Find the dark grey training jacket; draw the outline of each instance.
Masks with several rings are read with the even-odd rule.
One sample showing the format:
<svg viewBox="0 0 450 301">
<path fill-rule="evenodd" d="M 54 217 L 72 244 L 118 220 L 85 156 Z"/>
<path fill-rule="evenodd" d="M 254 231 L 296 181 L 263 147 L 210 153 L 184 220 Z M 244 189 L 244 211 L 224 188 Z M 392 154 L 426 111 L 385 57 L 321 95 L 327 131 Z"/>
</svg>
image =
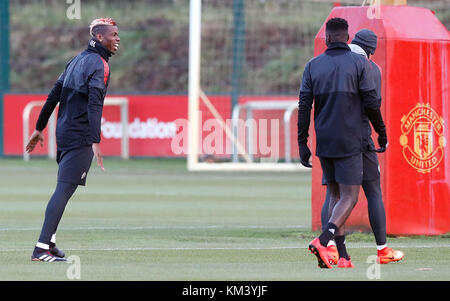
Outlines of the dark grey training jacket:
<svg viewBox="0 0 450 301">
<path fill-rule="evenodd" d="M 316 136 L 316 156 L 336 158 L 351 156 L 364 151 L 367 147 L 367 137 L 368 133 L 363 121 L 365 109 L 379 110 L 380 104 L 377 98 L 375 84 L 370 71 L 369 61 L 360 55 L 352 52 L 346 43 L 331 43 L 325 53 L 310 60 L 307 64 L 304 71 L 299 96 L 298 129 L 298 143 L 303 144 L 307 142 L 311 111 L 314 101 L 314 121 Z"/>
<path fill-rule="evenodd" d="M 59 101 L 59 107 L 56 131 L 56 139 L 58 150 L 68 150 L 91 145 L 93 143 L 99 143 L 101 138 L 101 118 L 104 99 L 106 95 L 109 82 L 110 74 L 108 59 L 113 54 L 94 39 L 91 39 L 87 49 L 79 54 L 68 63 L 64 71 L 58 79 L 49 95 L 45 104 L 40 114 L 35 128 L 40 131 L 44 129 L 50 116 Z"/>
</svg>

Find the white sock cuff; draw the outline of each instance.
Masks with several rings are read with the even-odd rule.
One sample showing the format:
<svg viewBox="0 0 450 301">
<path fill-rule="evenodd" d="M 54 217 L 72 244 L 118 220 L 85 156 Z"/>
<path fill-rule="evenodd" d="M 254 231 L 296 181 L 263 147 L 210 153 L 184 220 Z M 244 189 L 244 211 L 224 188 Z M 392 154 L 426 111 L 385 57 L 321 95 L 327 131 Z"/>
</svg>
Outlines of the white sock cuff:
<svg viewBox="0 0 450 301">
<path fill-rule="evenodd" d="M 53 234 L 50 241 L 51 243 L 55 243 L 56 245 L 56 234 Z"/>
<path fill-rule="evenodd" d="M 40 242 L 37 242 L 36 245 L 36 247 L 47 250 L 49 250 L 49 246 L 50 245 L 46 244 Z"/>
<path fill-rule="evenodd" d="M 376 247 L 378 251 L 379 251 L 385 248 L 386 246 L 387 248 L 387 244 L 383 244 L 385 245 L 377 245 Z"/>
<path fill-rule="evenodd" d="M 334 241 L 335 240 L 330 240 L 328 243 L 327 247 L 331 246 L 332 245 L 336 245 Z"/>
</svg>

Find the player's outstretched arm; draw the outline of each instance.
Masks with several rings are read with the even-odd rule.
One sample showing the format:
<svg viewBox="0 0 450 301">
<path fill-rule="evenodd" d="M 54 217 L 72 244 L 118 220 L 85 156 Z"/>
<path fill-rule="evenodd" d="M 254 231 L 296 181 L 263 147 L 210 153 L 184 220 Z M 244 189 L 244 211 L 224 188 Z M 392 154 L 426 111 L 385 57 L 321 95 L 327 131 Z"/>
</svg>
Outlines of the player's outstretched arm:
<svg viewBox="0 0 450 301">
<path fill-rule="evenodd" d="M 44 136 L 41 131 L 35 130 L 31 136 L 26 146 L 26 152 L 29 153 L 33 151 L 38 142 L 39 142 L 41 147 L 43 147 L 44 140 Z"/>
<path fill-rule="evenodd" d="M 63 82 L 63 75 L 61 75 L 50 92 L 37 120 L 35 130 L 31 136 L 27 144 L 25 149 L 28 154 L 33 151 L 38 142 L 40 142 L 40 146 L 43 147 L 44 140 L 44 136 L 42 133 L 46 126 L 49 118 L 53 112 L 59 100 L 61 93 Z"/>
<path fill-rule="evenodd" d="M 36 123 L 36 130 L 42 132 L 46 126 L 49 119 L 55 108 L 60 100 L 63 84 L 64 72 L 57 81 L 49 94 L 45 103 L 39 115 L 38 119 Z"/>
<path fill-rule="evenodd" d="M 102 171 L 106 170 L 104 168 L 103 162 L 103 159 L 99 143 L 93 143 L 92 145 L 92 149 L 97 162 L 97 164 L 101 169 Z"/>
</svg>

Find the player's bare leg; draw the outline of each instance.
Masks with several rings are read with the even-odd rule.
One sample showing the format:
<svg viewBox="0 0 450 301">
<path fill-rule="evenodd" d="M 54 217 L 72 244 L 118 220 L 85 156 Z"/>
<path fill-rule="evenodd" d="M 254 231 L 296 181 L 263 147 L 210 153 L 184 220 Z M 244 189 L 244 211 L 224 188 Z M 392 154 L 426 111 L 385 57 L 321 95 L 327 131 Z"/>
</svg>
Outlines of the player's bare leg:
<svg viewBox="0 0 450 301">
<path fill-rule="evenodd" d="M 339 184 L 340 199 L 333 208 L 332 213 L 330 217 L 329 222 L 337 226 L 337 228 L 343 226 L 345 222 L 351 213 L 356 204 L 358 200 L 358 196 L 360 188 L 360 185 L 349 185 Z"/>
<path fill-rule="evenodd" d="M 325 228 L 327 224 L 332 213 L 332 211 L 334 207 L 339 200 L 340 199 L 339 186 L 335 183 L 330 184 L 332 185 L 327 185 L 327 191 L 329 195 L 326 222 L 323 223 Z M 331 239 L 327 246 L 327 250 L 329 254 L 330 259 L 330 263 L 335 265 L 338 264 L 339 256 L 338 250 L 335 241 Z M 338 234 L 342 231 L 340 227 L 335 234 L 336 235 L 340 235 Z"/>
<path fill-rule="evenodd" d="M 335 245 L 328 245 L 327 250 L 328 248 L 330 258 L 333 264 L 337 264 L 339 268 L 340 267 L 354 267 L 348 254 L 345 243 L 345 224 L 344 224 L 338 228 L 334 235 L 334 239 Z M 338 185 L 331 185 L 331 187 L 327 187 L 327 189 L 330 189 L 330 198 L 328 206 L 328 217 L 330 218 L 333 212 L 333 210 L 340 198 L 339 188 L 337 189 Z"/>
<path fill-rule="evenodd" d="M 319 237 L 310 242 L 309 249 L 317 258 L 319 267 L 324 268 L 332 268 L 330 262 L 331 258 L 327 248 L 328 242 L 333 239 L 340 226 L 343 226 L 348 218 L 357 202 L 359 193 L 360 185 L 348 185 L 333 183 L 329 183 L 332 194 L 332 199 L 336 199 L 338 191 L 339 193 L 339 199 L 333 208 L 332 213 L 326 228 Z"/>
</svg>

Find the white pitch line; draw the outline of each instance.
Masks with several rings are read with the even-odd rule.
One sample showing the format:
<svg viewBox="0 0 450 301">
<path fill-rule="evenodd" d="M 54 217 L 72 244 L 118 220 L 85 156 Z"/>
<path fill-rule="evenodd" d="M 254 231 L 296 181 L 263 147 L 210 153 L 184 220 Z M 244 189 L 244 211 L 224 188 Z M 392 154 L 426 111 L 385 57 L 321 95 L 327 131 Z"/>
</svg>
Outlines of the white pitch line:
<svg viewBox="0 0 450 301">
<path fill-rule="evenodd" d="M 64 249 L 70 251 L 179 251 L 202 250 L 268 250 L 291 249 L 302 249 L 302 247 L 292 246 L 287 246 L 285 247 L 266 247 L 262 248 L 256 247 L 250 247 L 246 248 L 238 247 L 232 248 L 234 247 L 213 247 L 209 248 L 205 247 L 184 247 L 160 248 L 156 247 L 130 248 L 97 248 L 77 249 L 79 248 L 71 249 Z M 0 249 L 0 252 L 11 252 L 28 251 L 31 249 Z"/>
<path fill-rule="evenodd" d="M 85 248 L 87 249 L 72 248 L 64 249 L 67 251 L 180 251 L 203 250 L 273 250 L 296 249 L 307 249 L 307 246 L 276 246 L 274 247 L 165 247 L 159 247 L 116 248 Z M 428 248 L 450 248 L 450 244 L 444 244 L 442 245 L 395 245 L 395 248 L 413 249 Z M 348 249 L 367 249 L 371 248 L 375 249 L 375 245 L 368 245 L 358 244 L 354 245 L 348 244 Z M 30 251 L 29 247 L 28 249 L 0 249 L 0 252 L 15 252 Z"/>
<path fill-rule="evenodd" d="M 72 227 L 63 227 L 59 230 L 73 231 L 86 230 L 141 230 L 164 229 L 204 229 L 285 229 L 303 229 L 307 227 L 303 225 L 283 225 L 275 226 L 253 225 L 197 225 L 199 226 L 185 225 L 180 226 L 116 226 L 106 227 L 102 226 Z M 0 228 L 0 231 L 38 231 L 42 228 L 33 227 L 27 228 Z"/>
</svg>

